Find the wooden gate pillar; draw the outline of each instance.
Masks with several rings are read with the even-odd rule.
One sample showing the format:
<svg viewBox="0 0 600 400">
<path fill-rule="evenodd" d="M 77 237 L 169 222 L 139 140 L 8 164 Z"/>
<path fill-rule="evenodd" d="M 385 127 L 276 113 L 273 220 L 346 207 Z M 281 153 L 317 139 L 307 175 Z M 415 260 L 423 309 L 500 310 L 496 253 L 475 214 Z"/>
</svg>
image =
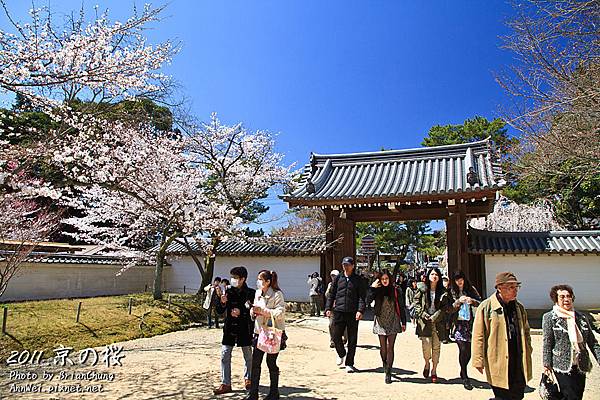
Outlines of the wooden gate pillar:
<svg viewBox="0 0 600 400">
<path fill-rule="evenodd" d="M 469 279 L 468 256 L 467 227 L 466 218 L 466 208 L 464 203 L 453 207 L 449 207 L 449 216 L 446 220 L 447 246 L 447 253 L 448 269 L 447 273 L 450 279 L 455 272 L 462 270 Z"/>
<path fill-rule="evenodd" d="M 324 209 L 325 216 L 326 242 L 327 247 L 325 251 L 325 265 L 323 278 L 328 279 L 330 274 L 333 269 L 337 269 L 334 266 L 334 251 L 333 244 L 334 240 L 333 223 L 333 211 L 330 209 Z"/>
<path fill-rule="evenodd" d="M 355 221 L 344 218 L 340 218 L 340 210 L 325 209 L 325 213 L 327 234 L 326 232 L 327 251 L 325 267 L 326 273 L 329 274 L 333 269 L 337 269 L 341 271 L 341 262 L 344 257 L 350 256 L 356 261 L 355 232 Z"/>
</svg>

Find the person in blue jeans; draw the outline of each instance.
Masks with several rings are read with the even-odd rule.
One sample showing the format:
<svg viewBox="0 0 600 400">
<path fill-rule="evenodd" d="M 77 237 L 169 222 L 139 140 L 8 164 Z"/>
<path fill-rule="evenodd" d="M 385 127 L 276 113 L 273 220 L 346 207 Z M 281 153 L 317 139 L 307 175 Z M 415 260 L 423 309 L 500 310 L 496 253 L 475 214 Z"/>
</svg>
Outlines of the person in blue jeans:
<svg viewBox="0 0 600 400">
<path fill-rule="evenodd" d="M 251 388 L 252 342 L 254 323 L 250 315 L 250 309 L 254 300 L 255 291 L 247 286 L 246 282 L 248 274 L 246 267 L 240 266 L 231 269 L 230 287 L 225 291 L 217 304 L 217 311 L 225 314 L 223 333 L 221 357 L 221 371 L 222 381 L 220 387 L 213 391 L 215 395 L 219 395 L 232 392 L 231 377 L 231 358 L 233 349 L 236 345 L 242 349 L 245 362 L 244 385 L 247 391 Z"/>
</svg>

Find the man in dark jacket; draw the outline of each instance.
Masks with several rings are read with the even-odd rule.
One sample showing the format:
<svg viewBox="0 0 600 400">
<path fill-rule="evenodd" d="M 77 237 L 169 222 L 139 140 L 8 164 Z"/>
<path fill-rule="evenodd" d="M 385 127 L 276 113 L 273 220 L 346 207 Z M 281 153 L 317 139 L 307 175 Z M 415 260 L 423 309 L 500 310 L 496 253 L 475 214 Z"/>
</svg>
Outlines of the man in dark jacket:
<svg viewBox="0 0 600 400">
<path fill-rule="evenodd" d="M 251 289 L 247 286 L 246 281 L 248 274 L 245 267 L 241 266 L 232 268 L 230 272 L 231 276 L 231 285 L 221 297 L 220 301 L 217 305 L 217 312 L 221 313 L 225 313 L 225 318 L 222 343 L 221 364 L 222 383 L 218 389 L 214 390 L 214 394 L 218 395 L 231 392 L 231 356 L 233 348 L 236 345 L 242 349 L 245 361 L 245 388 L 249 389 L 251 383 L 250 378 L 252 355 L 252 335 L 254 327 L 254 323 L 250 316 L 250 309 L 254 300 L 255 291 Z"/>
<path fill-rule="evenodd" d="M 336 279 L 332 281 L 332 287 L 328 297 L 325 310 L 327 318 L 333 315 L 334 334 L 333 338 L 337 354 L 338 354 L 337 365 L 341 366 L 345 363 L 346 371 L 350 373 L 357 371 L 354 365 L 354 358 L 356 350 L 358 330 L 358 325 L 363 316 L 365 309 L 366 286 L 362 278 L 354 272 L 354 263 L 352 257 L 345 257 L 342 261 L 343 273 L 339 274 Z M 342 336 L 347 328 L 348 349 L 347 353 L 342 340 Z"/>
</svg>

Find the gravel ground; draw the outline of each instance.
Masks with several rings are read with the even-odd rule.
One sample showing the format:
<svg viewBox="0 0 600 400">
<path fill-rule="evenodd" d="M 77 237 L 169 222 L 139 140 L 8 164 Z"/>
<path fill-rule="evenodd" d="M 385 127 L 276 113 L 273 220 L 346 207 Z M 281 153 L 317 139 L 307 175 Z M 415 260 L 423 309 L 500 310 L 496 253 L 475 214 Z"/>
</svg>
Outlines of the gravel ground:
<svg viewBox="0 0 600 400">
<path fill-rule="evenodd" d="M 188 330 L 122 343 L 124 348 L 122 365 L 107 368 L 103 365 L 62 367 L 50 366 L 6 367 L 4 361 L 0 371 L 0 399 L 214 399 L 212 391 L 220 382 L 220 349 L 221 331 L 214 329 L 194 328 Z M 465 391 L 458 376 L 458 353 L 456 344 L 443 345 L 438 374 L 441 379 L 437 384 L 428 383 L 421 375 L 423 365 L 420 342 L 414 334 L 414 327 L 410 325 L 406 332 L 398 337 L 395 348 L 396 354 L 393 384 L 386 386 L 379 359 L 377 337 L 371 333 L 372 321 L 360 322 L 359 343 L 355 364 L 360 373 L 349 374 L 335 366 L 335 352 L 329 348 L 326 318 L 308 318 L 288 325 L 289 347 L 279 355 L 282 398 L 297 399 L 430 399 L 489 399 L 493 395 L 483 376 L 471 368 L 469 372 L 476 387 L 473 391 Z M 534 377 L 524 399 L 540 399 L 536 389 L 541 371 L 541 333 L 534 330 L 533 341 Z M 226 399 L 240 399 L 244 398 L 242 355 L 240 349 L 235 349 L 233 357 L 233 393 L 220 397 Z M 585 399 L 600 399 L 600 369 L 596 363 L 595 368 L 588 377 Z M 16 393 L 10 389 L 23 388 L 29 383 L 42 383 L 43 393 Z M 51 387 L 55 390 L 102 389 L 101 393 L 48 393 Z M 261 393 L 266 394 L 268 383 L 268 373 L 264 364 L 261 383 Z M 56 374 L 52 380 L 43 382 L 41 378 L 45 370 Z M 38 380 L 30 381 L 23 375 L 29 372 L 39 374 Z M 85 374 L 75 377 L 84 379 L 71 379 L 70 373 Z M 60 381 L 60 372 L 67 376 Z"/>
</svg>

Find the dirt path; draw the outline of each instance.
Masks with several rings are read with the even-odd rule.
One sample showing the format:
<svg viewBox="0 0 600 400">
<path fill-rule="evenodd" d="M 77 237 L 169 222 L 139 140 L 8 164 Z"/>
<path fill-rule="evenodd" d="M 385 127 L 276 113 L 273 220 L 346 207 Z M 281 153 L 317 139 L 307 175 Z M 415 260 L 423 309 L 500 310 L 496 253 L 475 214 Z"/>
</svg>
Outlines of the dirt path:
<svg viewBox="0 0 600 400">
<path fill-rule="evenodd" d="M 213 399 L 212 389 L 220 383 L 220 349 L 221 331 L 197 328 L 146 339 L 141 339 L 123 343 L 125 356 L 120 367 L 107 368 L 103 366 L 69 368 L 45 367 L 32 369 L 3 367 L 0 371 L 0 399 Z M 376 336 L 371 333 L 372 321 L 361 321 L 356 365 L 362 372 L 350 375 L 335 366 L 335 352 L 329 348 L 326 320 L 313 318 L 288 325 L 289 348 L 282 352 L 279 359 L 282 398 L 297 399 L 421 399 L 438 398 L 467 400 L 472 399 L 487 399 L 493 396 L 483 376 L 473 369 L 469 371 L 476 388 L 470 392 L 464 390 L 458 377 L 457 349 L 455 344 L 443 345 L 438 375 L 442 378 L 439 384 L 427 383 L 419 373 L 423 368 L 420 343 L 410 325 L 406 333 L 399 336 L 396 344 L 395 379 L 391 385 L 384 384 L 379 358 Z M 58 376 L 41 386 L 47 391 L 51 385 L 77 385 L 88 386 L 102 384 L 102 393 L 96 394 L 10 393 L 11 385 L 22 387 L 30 381 L 9 378 L 11 372 L 35 372 L 41 375 L 43 371 L 89 373 L 114 373 L 114 380 L 58 380 Z M 242 353 L 236 348 L 233 358 L 233 384 L 236 392 L 221 397 L 225 399 L 242 399 L 246 393 L 242 389 Z M 594 369 L 588 377 L 585 399 L 600 399 L 600 369 L 596 363 Z M 533 335 L 534 379 L 529 383 L 534 387 L 538 385 L 541 367 L 541 335 Z M 263 394 L 269 381 L 265 365 L 262 376 Z M 525 399 L 540 399 L 536 391 L 529 389 Z"/>
</svg>

